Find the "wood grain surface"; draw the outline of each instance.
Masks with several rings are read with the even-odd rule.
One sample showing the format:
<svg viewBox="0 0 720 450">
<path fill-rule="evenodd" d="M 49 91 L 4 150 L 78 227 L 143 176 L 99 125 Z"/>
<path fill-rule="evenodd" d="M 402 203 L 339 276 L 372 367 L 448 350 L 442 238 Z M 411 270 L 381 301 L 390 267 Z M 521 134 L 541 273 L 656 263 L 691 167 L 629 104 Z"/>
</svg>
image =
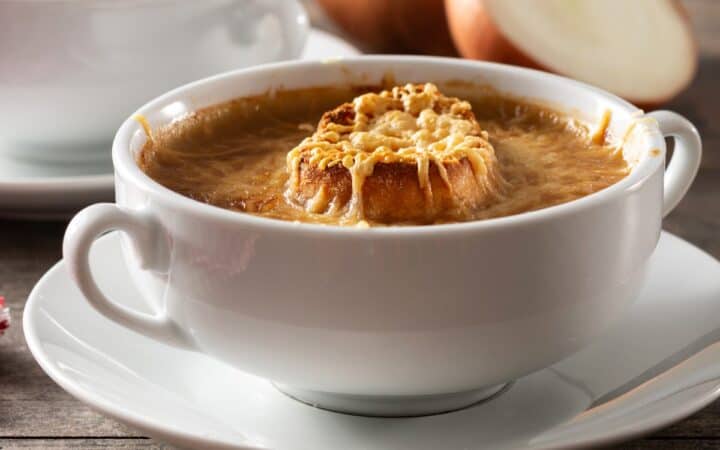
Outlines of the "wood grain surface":
<svg viewBox="0 0 720 450">
<path fill-rule="evenodd" d="M 32 358 L 27 348 L 22 334 L 21 315 L 27 296 L 35 283 L 61 256 L 61 242 L 66 223 L 49 222 L 0 221 L 0 295 L 4 295 L 9 303 L 13 324 L 8 334 L 0 338 L 0 449 L 85 449 L 96 448 L 119 449 L 161 449 L 170 448 L 95 412 L 63 391 L 46 376 Z M 697 125 L 704 139 L 705 153 L 700 174 L 687 196 L 665 222 L 664 227 L 720 259 L 720 0 L 686 0 L 686 4 L 697 31 L 701 53 L 700 68 L 696 79 L 688 90 L 666 107 L 685 115 Z M 613 447 L 617 449 L 680 450 L 720 448 L 720 401 L 680 422 L 643 439 Z"/>
</svg>

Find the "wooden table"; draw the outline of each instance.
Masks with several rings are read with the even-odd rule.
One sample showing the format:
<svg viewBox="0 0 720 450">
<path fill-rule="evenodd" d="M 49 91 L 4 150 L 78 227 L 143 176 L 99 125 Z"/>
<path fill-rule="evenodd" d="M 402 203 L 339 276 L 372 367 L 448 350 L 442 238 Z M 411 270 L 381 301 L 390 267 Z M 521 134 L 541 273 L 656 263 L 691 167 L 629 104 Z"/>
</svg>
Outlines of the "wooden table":
<svg viewBox="0 0 720 450">
<path fill-rule="evenodd" d="M 30 290 L 43 273 L 61 257 L 61 241 L 66 224 L 11 221 L 0 221 L 0 294 L 5 295 L 11 308 L 13 323 L 10 333 L 0 339 L 0 448 L 138 448 L 143 449 L 170 448 L 95 412 L 63 391 L 46 376 L 32 358 L 24 341 L 21 324 L 22 310 Z M 699 73 L 691 88 L 666 107 L 685 115 L 697 125 L 704 139 L 705 155 L 700 173 L 688 195 L 665 222 L 665 228 L 695 244 L 720 259 L 720 0 L 694 0 L 687 3 L 700 37 L 701 59 Z M 720 400 L 685 420 L 643 439 L 615 447 L 625 449 L 720 449 Z"/>
</svg>

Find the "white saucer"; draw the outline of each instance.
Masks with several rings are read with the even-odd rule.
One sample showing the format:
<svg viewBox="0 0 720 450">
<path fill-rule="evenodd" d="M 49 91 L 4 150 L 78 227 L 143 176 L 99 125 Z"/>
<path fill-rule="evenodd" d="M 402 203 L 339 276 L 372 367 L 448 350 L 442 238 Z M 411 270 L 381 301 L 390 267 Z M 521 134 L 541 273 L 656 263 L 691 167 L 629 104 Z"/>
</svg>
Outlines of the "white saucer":
<svg viewBox="0 0 720 450">
<path fill-rule="evenodd" d="M 70 217 L 83 207 L 96 202 L 113 200 L 114 192 L 112 166 L 109 160 L 110 149 L 108 145 L 108 161 L 85 165 L 71 164 L 65 165 L 18 160 L 0 151 L 0 217 L 32 219 L 64 219 Z M 302 55 L 302 59 L 320 59 L 358 55 L 359 51 L 343 40 L 326 32 L 314 29 L 310 33 L 307 43 Z"/>
<path fill-rule="evenodd" d="M 593 345 L 552 367 L 522 378 L 488 401 L 462 411 L 426 417 L 391 419 L 361 417 L 323 411 L 294 400 L 277 391 L 269 382 L 241 372 L 204 355 L 168 347 L 113 324 L 90 308 L 68 277 L 62 261 L 52 268 L 35 286 L 25 307 L 24 326 L 28 346 L 43 369 L 64 389 L 96 409 L 151 436 L 184 447 L 200 448 L 347 449 L 507 449 L 571 448 L 615 442 L 649 432 L 693 413 L 720 396 L 720 315 L 720 263 L 677 237 L 664 232 L 651 262 L 647 285 L 627 318 Z M 118 234 L 112 234 L 98 240 L 90 258 L 100 285 L 122 304 L 150 312 L 130 282 L 120 254 Z"/>
<path fill-rule="evenodd" d="M 68 218 L 87 204 L 103 201 L 111 201 L 114 196 L 112 166 L 110 162 L 84 165 L 64 165 L 18 160 L 0 152 L 0 217 L 49 220 Z"/>
</svg>

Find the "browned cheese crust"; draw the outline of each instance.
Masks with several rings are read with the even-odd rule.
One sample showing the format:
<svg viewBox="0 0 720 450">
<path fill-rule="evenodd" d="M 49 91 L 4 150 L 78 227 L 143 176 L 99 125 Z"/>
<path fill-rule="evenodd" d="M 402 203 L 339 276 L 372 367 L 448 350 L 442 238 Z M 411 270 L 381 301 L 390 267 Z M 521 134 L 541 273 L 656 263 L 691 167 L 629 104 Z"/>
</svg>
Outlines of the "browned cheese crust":
<svg viewBox="0 0 720 450">
<path fill-rule="evenodd" d="M 442 95 L 433 84 L 399 86 L 391 90 L 359 96 L 351 103 L 345 103 L 323 115 L 314 134 L 288 153 L 287 163 L 290 176 L 287 197 L 311 212 L 346 216 L 357 221 L 364 220 L 383 223 L 426 223 L 461 220 L 473 211 L 498 200 L 502 194 L 503 181 L 500 175 L 493 149 L 472 113 L 469 103 Z"/>
</svg>

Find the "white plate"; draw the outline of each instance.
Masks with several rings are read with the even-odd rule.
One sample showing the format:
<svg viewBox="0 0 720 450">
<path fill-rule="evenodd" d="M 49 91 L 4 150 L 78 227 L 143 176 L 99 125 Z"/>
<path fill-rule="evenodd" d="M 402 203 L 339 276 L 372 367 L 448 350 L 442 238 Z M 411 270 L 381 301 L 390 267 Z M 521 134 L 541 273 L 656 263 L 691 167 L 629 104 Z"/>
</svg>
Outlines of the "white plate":
<svg viewBox="0 0 720 450">
<path fill-rule="evenodd" d="M 113 200 L 114 194 L 112 168 L 110 161 L 84 165 L 72 164 L 65 165 L 17 160 L 0 151 L 0 217 L 6 217 L 32 219 L 62 219 L 70 217 L 83 207 L 96 202 Z M 322 31 L 313 29 L 310 33 L 302 59 L 319 59 L 358 55 L 358 50 L 341 39 Z M 107 151 L 109 157 L 110 151 L 109 144 Z"/>
<path fill-rule="evenodd" d="M 17 160 L 0 151 L 0 217 L 50 220 L 67 218 L 84 206 L 96 202 L 113 200 L 113 183 L 112 166 L 110 162 L 84 165 L 65 165 Z"/>
<path fill-rule="evenodd" d="M 151 436 L 184 447 L 206 448 L 341 449 L 506 449 L 572 448 L 609 443 L 646 433 L 680 419 L 705 406 L 720 395 L 720 317 L 720 263 L 679 238 L 664 232 L 649 267 L 649 278 L 643 292 L 625 320 L 591 346 L 552 367 L 515 381 L 508 389 L 489 401 L 462 411 L 420 418 L 382 419 L 339 414 L 313 408 L 282 395 L 266 381 L 241 372 L 204 355 L 168 347 L 113 324 L 90 308 L 69 278 L 62 261 L 52 268 L 33 289 L 24 312 L 24 329 L 29 348 L 43 369 L 64 389 L 96 409 Z M 111 234 L 98 241 L 90 258 L 100 285 L 122 304 L 150 312 L 130 282 L 120 254 L 118 234 Z"/>
</svg>

